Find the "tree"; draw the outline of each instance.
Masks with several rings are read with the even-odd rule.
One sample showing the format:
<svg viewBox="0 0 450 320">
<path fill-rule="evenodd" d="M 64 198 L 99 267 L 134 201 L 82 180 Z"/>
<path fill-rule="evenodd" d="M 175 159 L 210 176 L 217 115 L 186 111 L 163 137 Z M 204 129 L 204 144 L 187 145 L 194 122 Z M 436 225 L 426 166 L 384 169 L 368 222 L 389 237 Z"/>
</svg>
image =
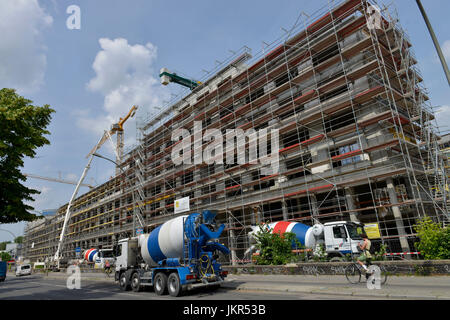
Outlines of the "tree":
<svg viewBox="0 0 450 320">
<path fill-rule="evenodd" d="M 415 229 L 419 238 L 419 242 L 415 243 L 417 250 L 419 250 L 424 258 L 428 260 L 441 259 L 450 259 L 450 228 L 448 227 L 444 228 L 437 223 L 433 222 L 431 218 L 425 217 L 416 224 Z"/>
<path fill-rule="evenodd" d="M 22 221 L 31 221 L 37 218 L 37 216 L 28 211 L 35 209 L 23 202 L 28 201 L 34 201 L 32 195 L 41 193 L 37 190 L 31 189 L 24 186 L 20 181 L 26 181 L 26 177 L 19 171 L 22 166 L 24 157 L 34 158 L 36 154 L 36 149 L 50 143 L 44 135 L 51 134 L 46 129 L 51 120 L 51 115 L 54 111 L 48 104 L 41 107 L 32 105 L 32 101 L 18 95 L 14 89 L 9 89 L 5 88 L 0 90 L 0 208 L 0 223 L 14 223 Z"/>
<path fill-rule="evenodd" d="M 16 237 L 14 241 L 14 243 L 21 244 L 23 243 L 23 236 L 18 236 L 20 237 Z"/>
<path fill-rule="evenodd" d="M 1 252 L 0 255 L 0 260 L 3 261 L 10 261 L 12 258 L 10 254 L 6 252 Z"/>
<path fill-rule="evenodd" d="M 12 242 L 8 241 L 4 241 L 6 242 L 1 242 L 0 245 L 0 251 L 2 251 L 6 250 L 6 245 Z"/>
</svg>

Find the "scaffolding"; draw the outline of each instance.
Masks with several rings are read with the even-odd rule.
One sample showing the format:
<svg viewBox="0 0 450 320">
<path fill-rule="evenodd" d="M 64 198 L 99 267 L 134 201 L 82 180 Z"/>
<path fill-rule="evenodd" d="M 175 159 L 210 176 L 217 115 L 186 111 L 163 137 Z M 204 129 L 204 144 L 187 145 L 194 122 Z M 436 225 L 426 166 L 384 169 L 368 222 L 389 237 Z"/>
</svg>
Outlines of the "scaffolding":
<svg viewBox="0 0 450 320">
<path fill-rule="evenodd" d="M 207 75 L 200 86 L 170 101 L 159 114 L 138 122 L 138 144 L 126 152 L 118 175 L 103 185 L 78 198 L 73 205 L 64 254 L 73 256 L 75 247 L 109 247 L 120 238 L 134 235 L 138 224 L 147 232 L 175 216 L 174 200 L 189 196 L 191 212 L 209 209 L 217 211 L 217 219 L 228 226 L 220 240 L 232 250 L 228 259 L 232 264 L 249 262 L 249 257 L 244 254 L 249 247 L 248 233 L 251 227 L 261 222 L 285 220 L 311 224 L 342 220 L 379 223 L 381 233 L 380 243 L 387 244 L 391 252 L 407 252 L 414 248 L 415 234 L 414 226 L 418 219 L 428 216 L 445 225 L 449 219 L 445 190 L 446 176 L 438 144 L 439 133 L 409 37 L 399 24 L 396 12 L 373 1 L 363 0 L 348 0 L 331 3 L 309 16 L 303 13 L 290 31 L 252 56 L 250 49 L 245 46 Z M 226 129 L 261 130 L 277 129 L 280 135 L 278 151 L 280 170 L 272 175 L 262 175 L 263 164 L 214 163 L 173 164 L 171 151 L 180 141 L 172 141 L 172 134 L 178 127 L 193 131 L 201 122 L 202 134 L 191 141 L 191 149 L 195 154 L 210 145 L 201 138 L 207 129 L 218 129 L 225 135 Z M 380 7 L 378 28 L 370 27 L 371 9 Z M 34 249 L 34 257 L 44 256 L 52 250 L 51 245 Z M 55 222 L 53 227 L 56 233 L 60 224 Z M 49 243 L 44 234 L 42 243 Z"/>
</svg>

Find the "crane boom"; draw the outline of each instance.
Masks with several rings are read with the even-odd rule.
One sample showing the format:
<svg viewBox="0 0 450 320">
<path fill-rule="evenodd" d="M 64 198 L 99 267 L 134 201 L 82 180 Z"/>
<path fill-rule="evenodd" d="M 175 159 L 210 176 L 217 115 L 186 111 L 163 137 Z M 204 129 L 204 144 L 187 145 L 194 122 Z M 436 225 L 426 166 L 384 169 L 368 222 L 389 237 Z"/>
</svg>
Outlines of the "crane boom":
<svg viewBox="0 0 450 320">
<path fill-rule="evenodd" d="M 118 129 L 115 130 L 124 131 L 123 127 L 124 123 L 130 118 L 134 116 L 136 112 L 138 107 L 137 106 L 133 106 L 125 117 L 126 118 L 120 118 L 120 119 L 117 125 L 118 125 Z M 113 133 L 115 129 L 114 128 L 110 131 L 113 131 Z"/>
<path fill-rule="evenodd" d="M 100 148 L 107 140 L 107 139 L 111 137 L 111 131 L 109 131 L 105 130 L 103 135 L 98 144 L 95 146 L 93 148 L 88 154 L 86 157 L 87 158 L 88 158 Z M 115 148 L 114 144 L 113 147 Z"/>
<path fill-rule="evenodd" d="M 112 135 L 117 133 L 117 143 L 115 147 L 113 146 L 116 156 L 116 162 L 120 165 L 123 154 L 124 140 L 123 133 L 124 135 L 124 129 L 123 127 L 126 121 L 134 116 L 139 106 L 132 106 L 132 107 L 124 118 L 120 118 L 118 122 L 112 125 L 111 130 L 105 130 L 103 135 L 100 141 L 89 153 L 85 158 L 88 158 L 98 149 L 104 144 L 109 137 L 110 140 Z M 119 174 L 119 168 L 116 169 L 116 174 Z"/>
<path fill-rule="evenodd" d="M 27 177 L 32 178 L 50 181 L 55 182 L 63 183 L 68 184 L 76 185 L 78 183 L 74 181 L 70 181 L 62 179 L 47 177 L 37 175 L 33 174 L 23 173 L 23 175 Z M 81 184 L 81 186 L 89 187 L 90 188 L 94 188 L 94 186 L 87 184 Z"/>
</svg>

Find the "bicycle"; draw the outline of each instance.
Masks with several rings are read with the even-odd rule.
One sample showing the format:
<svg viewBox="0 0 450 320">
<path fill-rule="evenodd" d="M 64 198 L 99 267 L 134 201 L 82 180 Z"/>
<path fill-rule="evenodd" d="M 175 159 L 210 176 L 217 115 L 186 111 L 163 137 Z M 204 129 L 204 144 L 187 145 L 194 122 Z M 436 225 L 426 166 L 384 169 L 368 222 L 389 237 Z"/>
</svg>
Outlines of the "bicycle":
<svg viewBox="0 0 450 320">
<path fill-rule="evenodd" d="M 366 281 L 369 280 L 371 273 L 369 273 L 363 269 L 363 267 L 359 265 L 356 261 L 357 260 L 353 260 L 353 262 L 345 268 L 345 275 L 347 280 L 352 284 L 356 284 L 361 282 L 362 273 L 363 275 L 364 273 L 366 277 Z M 367 266 L 369 269 L 371 265 L 376 266 L 380 269 L 380 284 L 383 285 L 386 283 L 387 279 L 388 273 L 385 267 L 383 266 L 374 265 L 369 259 L 367 262 Z M 374 277 L 372 280 L 372 284 L 374 284 L 376 279 Z"/>
<path fill-rule="evenodd" d="M 113 272 L 113 271 L 112 267 L 105 267 L 104 270 L 105 273 L 108 278 L 110 277 Z"/>
</svg>

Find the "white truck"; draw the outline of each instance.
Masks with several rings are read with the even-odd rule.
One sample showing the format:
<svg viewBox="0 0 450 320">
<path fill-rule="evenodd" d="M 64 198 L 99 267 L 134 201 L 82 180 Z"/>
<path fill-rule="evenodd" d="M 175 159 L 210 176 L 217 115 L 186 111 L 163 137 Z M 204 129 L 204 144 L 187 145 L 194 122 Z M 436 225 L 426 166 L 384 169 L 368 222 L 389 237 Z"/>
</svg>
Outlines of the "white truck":
<svg viewBox="0 0 450 320">
<path fill-rule="evenodd" d="M 311 227 L 298 222 L 282 221 L 271 223 L 253 227 L 253 230 L 249 233 L 249 237 L 252 242 L 256 241 L 255 235 L 263 228 L 268 228 L 273 233 L 277 233 L 282 234 L 286 232 L 291 232 L 295 234 L 297 239 L 305 248 L 315 250 L 318 245 L 323 245 L 328 256 L 333 261 L 343 261 L 346 254 L 359 254 L 360 250 L 358 246 L 362 241 L 360 235 L 364 230 L 364 225 L 352 222 L 342 221 L 330 222 L 323 224 L 317 223 Z M 247 253 L 254 251 L 256 245 L 252 245 L 247 251 Z"/>
<path fill-rule="evenodd" d="M 109 261 L 110 265 L 114 265 L 116 260 L 115 255 L 114 249 L 98 249 L 92 248 L 84 251 L 82 257 L 84 258 L 80 261 L 83 262 L 90 263 L 94 263 L 96 268 L 103 268 L 105 264 L 106 261 Z"/>
</svg>

